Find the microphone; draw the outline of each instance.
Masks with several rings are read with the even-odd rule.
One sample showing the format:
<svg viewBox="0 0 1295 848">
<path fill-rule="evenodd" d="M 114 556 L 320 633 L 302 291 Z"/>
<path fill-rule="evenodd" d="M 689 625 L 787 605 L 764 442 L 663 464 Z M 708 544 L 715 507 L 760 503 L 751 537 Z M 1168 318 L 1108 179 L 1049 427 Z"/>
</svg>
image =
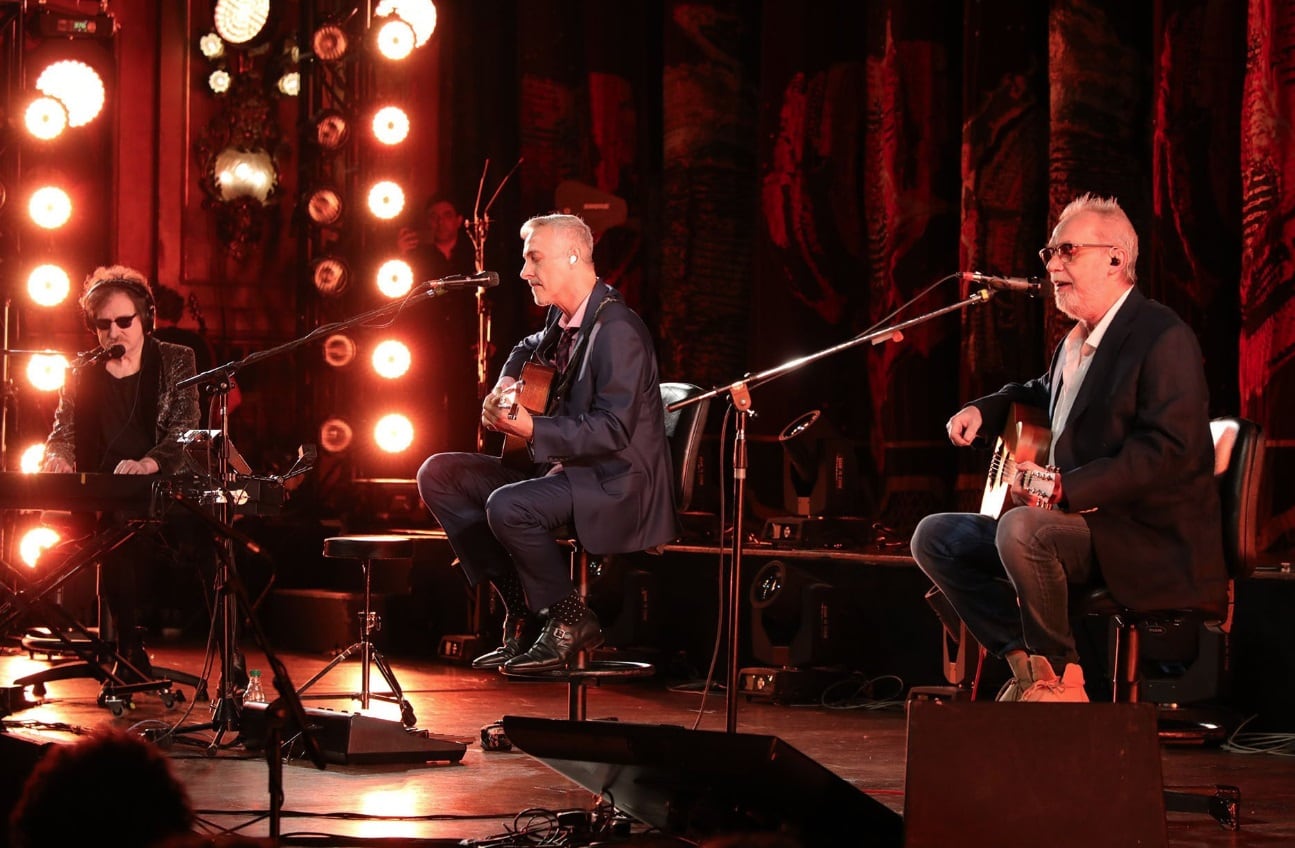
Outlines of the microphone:
<svg viewBox="0 0 1295 848">
<path fill-rule="evenodd" d="M 115 344 L 108 348 L 100 348 L 93 350 L 79 353 L 77 357 L 76 367 L 82 367 L 95 364 L 105 359 L 113 359 L 122 357 L 125 352 L 125 346 L 120 344 Z"/>
<path fill-rule="evenodd" d="M 996 290 L 1024 292 L 1032 296 L 1038 296 L 1042 294 L 1052 294 L 1052 285 L 1049 279 L 1034 277 L 1011 277 L 990 275 L 977 272 L 960 272 L 961 281 L 979 285 L 984 285 Z"/>
<path fill-rule="evenodd" d="M 492 271 L 483 271 L 470 275 L 456 274 L 429 281 L 422 285 L 447 291 L 469 288 L 492 288 L 499 285 L 499 275 Z"/>
</svg>

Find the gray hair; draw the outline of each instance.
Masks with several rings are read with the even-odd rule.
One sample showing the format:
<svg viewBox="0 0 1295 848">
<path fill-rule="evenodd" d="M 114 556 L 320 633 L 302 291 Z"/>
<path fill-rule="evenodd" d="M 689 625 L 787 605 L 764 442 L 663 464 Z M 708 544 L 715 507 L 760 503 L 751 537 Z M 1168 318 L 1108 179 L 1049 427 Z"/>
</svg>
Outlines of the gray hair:
<svg viewBox="0 0 1295 848">
<path fill-rule="evenodd" d="M 566 240 L 573 253 L 582 261 L 592 263 L 594 242 L 592 231 L 584 220 L 575 215 L 556 213 L 531 217 L 521 226 L 520 235 L 525 240 L 534 231 L 541 228 L 551 228 L 559 231 Z"/>
<path fill-rule="evenodd" d="M 1124 273 L 1130 282 L 1136 282 L 1136 266 L 1138 255 L 1138 237 L 1130 220 L 1115 197 L 1101 197 L 1088 192 L 1070 202 L 1061 212 L 1057 221 L 1057 227 L 1074 215 L 1087 212 L 1095 214 L 1103 221 L 1102 238 L 1124 251 L 1127 257 L 1124 267 Z"/>
</svg>

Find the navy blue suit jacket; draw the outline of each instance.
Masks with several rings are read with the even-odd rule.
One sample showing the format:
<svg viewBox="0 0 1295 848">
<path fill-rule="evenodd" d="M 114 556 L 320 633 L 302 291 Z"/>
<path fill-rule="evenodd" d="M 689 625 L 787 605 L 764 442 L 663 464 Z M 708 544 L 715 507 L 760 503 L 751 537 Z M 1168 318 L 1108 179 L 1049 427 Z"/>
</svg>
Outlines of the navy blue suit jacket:
<svg viewBox="0 0 1295 848">
<path fill-rule="evenodd" d="M 1134 609 L 1196 608 L 1221 614 L 1226 608 L 1227 577 L 1222 548 L 1221 513 L 1213 470 L 1213 446 L 1209 425 L 1209 401 L 1200 348 L 1194 332 L 1171 310 L 1134 289 L 1113 319 L 1097 349 L 1055 448 L 1055 460 L 1062 473 L 1064 509 L 1082 514 L 1091 531 L 1098 570 L 1117 601 Z M 981 435 L 991 439 L 1003 429 L 1012 402 L 1023 402 L 1048 411 L 1060 345 L 1047 373 L 1023 384 L 1009 384 L 992 395 L 972 402 L 983 412 Z"/>
<path fill-rule="evenodd" d="M 653 341 L 640 317 L 624 303 L 617 293 L 600 280 L 592 291 L 573 349 L 564 388 L 556 377 L 559 393 L 548 414 L 535 416 L 531 453 L 537 463 L 561 463 L 573 489 L 575 535 L 592 554 L 635 553 L 671 541 L 679 535 L 670 458 Z M 557 340 L 559 310 L 551 306 L 543 329 L 523 339 L 512 350 L 501 373 L 518 378 L 524 363 L 533 358 L 542 362 Z"/>
</svg>

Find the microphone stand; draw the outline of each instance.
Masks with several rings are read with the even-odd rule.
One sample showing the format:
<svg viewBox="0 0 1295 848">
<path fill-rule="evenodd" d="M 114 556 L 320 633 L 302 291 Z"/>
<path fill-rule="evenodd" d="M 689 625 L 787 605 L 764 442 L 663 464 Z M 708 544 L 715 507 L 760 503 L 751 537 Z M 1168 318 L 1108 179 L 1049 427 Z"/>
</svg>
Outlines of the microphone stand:
<svg viewBox="0 0 1295 848">
<path fill-rule="evenodd" d="M 216 730 L 216 736 L 207 753 L 213 755 L 225 731 L 238 726 L 240 706 L 233 693 L 232 663 L 237 603 L 229 603 L 229 594 L 248 608 L 246 592 L 233 569 L 233 542 L 237 539 L 253 553 L 261 553 L 259 545 L 231 526 L 228 520 L 231 510 L 229 452 L 227 395 L 234 374 L 248 365 L 265 360 L 361 323 L 393 316 L 411 304 L 441 295 L 462 278 L 458 274 L 425 282 L 402 299 L 340 321 L 321 326 L 301 337 L 213 368 L 177 382 L 177 389 L 199 384 L 213 387 L 220 395 L 221 442 L 218 453 L 218 466 L 223 496 L 219 498 L 221 515 L 215 518 L 181 496 L 176 501 L 223 535 L 223 552 L 217 571 L 217 600 L 224 641 L 222 648 L 222 685 L 211 724 L 177 728 L 176 734 L 199 729 Z M 312 761 L 322 770 L 325 766 L 318 744 L 310 732 L 306 714 L 286 669 L 274 653 L 256 619 L 248 610 L 247 618 L 258 645 L 264 652 L 274 672 L 274 685 L 280 697 L 267 706 L 266 717 L 267 727 L 266 754 L 269 776 L 271 838 L 277 838 L 283 797 L 281 759 L 282 729 L 289 714 L 298 727 Z"/>
<path fill-rule="evenodd" d="M 993 296 L 992 289 L 984 288 L 958 302 L 898 323 L 861 334 L 839 344 L 786 362 L 756 374 L 749 374 L 731 384 L 717 387 L 668 405 L 669 413 L 727 393 L 737 413 L 734 434 L 733 461 L 733 518 L 728 600 L 726 616 L 729 651 L 725 698 L 726 710 L 726 732 L 735 733 L 737 729 L 737 703 L 741 610 L 741 568 L 744 545 L 743 523 L 747 469 L 746 425 L 752 413 L 751 389 L 817 361 L 865 343 L 878 344 L 897 339 L 904 330 L 952 312 L 988 302 Z M 929 288 L 917 296 L 923 296 Z"/>
</svg>

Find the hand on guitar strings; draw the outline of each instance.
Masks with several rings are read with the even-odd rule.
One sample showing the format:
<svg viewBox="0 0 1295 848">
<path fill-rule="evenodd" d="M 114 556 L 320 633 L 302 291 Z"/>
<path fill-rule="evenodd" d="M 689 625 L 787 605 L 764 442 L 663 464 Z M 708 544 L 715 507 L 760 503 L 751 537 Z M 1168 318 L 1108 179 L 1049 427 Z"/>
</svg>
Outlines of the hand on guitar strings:
<svg viewBox="0 0 1295 848">
<path fill-rule="evenodd" d="M 502 378 L 485 398 L 483 402 L 481 423 L 485 429 L 519 437 L 528 442 L 533 436 L 533 424 L 530 412 L 518 400 L 522 385 L 520 381 L 516 381 L 511 378 Z"/>
</svg>

